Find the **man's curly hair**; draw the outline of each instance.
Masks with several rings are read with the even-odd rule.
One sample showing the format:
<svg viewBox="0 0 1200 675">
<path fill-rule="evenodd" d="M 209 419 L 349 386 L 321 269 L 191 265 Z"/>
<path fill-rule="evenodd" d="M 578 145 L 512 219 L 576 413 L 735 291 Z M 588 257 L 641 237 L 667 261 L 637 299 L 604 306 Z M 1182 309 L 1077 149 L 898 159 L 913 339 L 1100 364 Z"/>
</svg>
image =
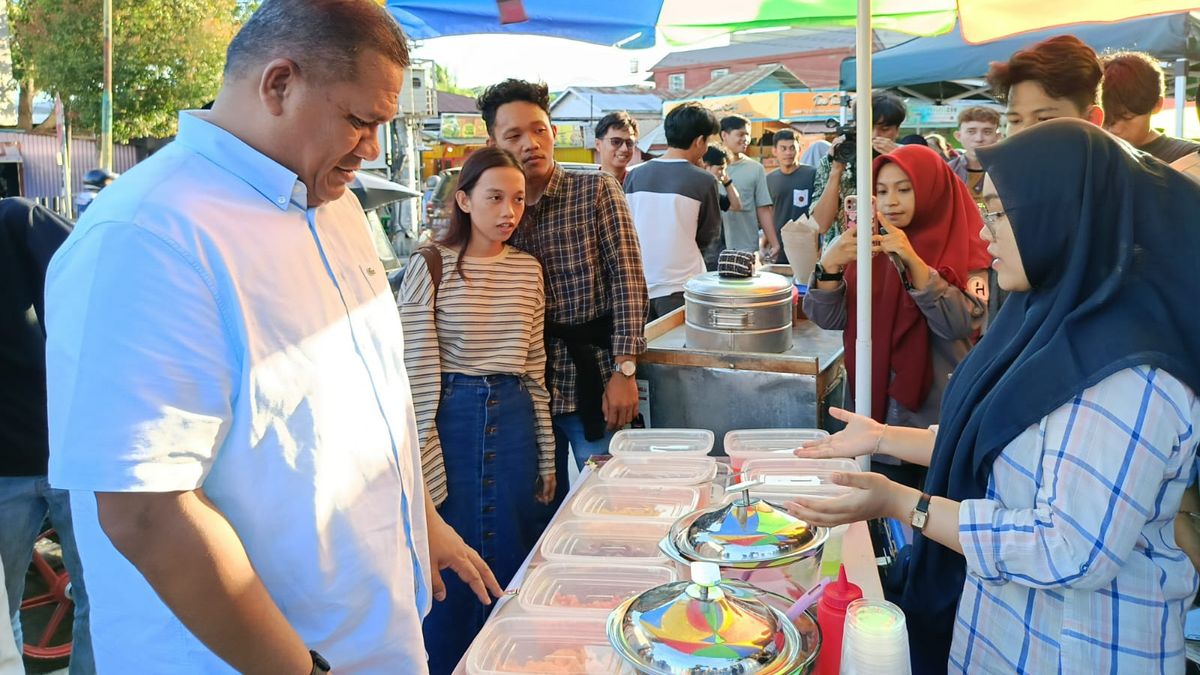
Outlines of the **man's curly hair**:
<svg viewBox="0 0 1200 675">
<path fill-rule="evenodd" d="M 477 108 L 481 111 L 489 135 L 494 137 L 494 125 L 498 109 L 505 104 L 517 101 L 524 101 L 538 106 L 550 117 L 548 86 L 544 83 L 535 83 L 511 78 L 486 88 L 476 101 Z"/>
</svg>

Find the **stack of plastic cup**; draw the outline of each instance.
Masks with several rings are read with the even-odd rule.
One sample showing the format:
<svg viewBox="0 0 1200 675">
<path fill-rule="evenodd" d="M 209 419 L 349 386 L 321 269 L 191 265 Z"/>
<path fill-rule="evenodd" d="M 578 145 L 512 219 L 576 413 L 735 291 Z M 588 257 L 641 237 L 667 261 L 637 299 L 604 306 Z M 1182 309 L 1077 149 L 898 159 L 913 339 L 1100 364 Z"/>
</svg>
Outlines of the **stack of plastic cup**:
<svg viewBox="0 0 1200 675">
<path fill-rule="evenodd" d="M 842 648 L 841 675 L 874 675 L 885 673 L 892 675 L 911 675 L 911 667 L 905 614 L 895 604 L 880 600 L 859 599 L 847 606 Z"/>
</svg>

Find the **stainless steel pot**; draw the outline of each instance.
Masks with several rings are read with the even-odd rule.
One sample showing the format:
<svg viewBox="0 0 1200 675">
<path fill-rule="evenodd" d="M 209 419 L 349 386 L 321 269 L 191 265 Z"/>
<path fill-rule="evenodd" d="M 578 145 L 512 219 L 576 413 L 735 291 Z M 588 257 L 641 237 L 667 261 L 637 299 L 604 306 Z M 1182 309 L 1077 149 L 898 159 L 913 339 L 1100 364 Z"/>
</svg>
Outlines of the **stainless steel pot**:
<svg viewBox="0 0 1200 675">
<path fill-rule="evenodd" d="M 685 576 L 691 562 L 709 562 L 719 565 L 723 579 L 742 581 L 795 601 L 817 582 L 824 544 L 829 534 L 828 528 L 812 526 L 786 512 L 782 507 L 759 498 L 742 495 L 721 506 L 699 510 L 675 521 L 666 537 L 660 541 L 660 549 Z"/>
<path fill-rule="evenodd" d="M 792 341 L 792 284 L 786 276 L 762 271 L 747 279 L 726 279 L 714 271 L 691 278 L 684 286 L 686 330 L 685 335 L 688 347 L 710 351 L 780 353 L 790 349 Z"/>
</svg>

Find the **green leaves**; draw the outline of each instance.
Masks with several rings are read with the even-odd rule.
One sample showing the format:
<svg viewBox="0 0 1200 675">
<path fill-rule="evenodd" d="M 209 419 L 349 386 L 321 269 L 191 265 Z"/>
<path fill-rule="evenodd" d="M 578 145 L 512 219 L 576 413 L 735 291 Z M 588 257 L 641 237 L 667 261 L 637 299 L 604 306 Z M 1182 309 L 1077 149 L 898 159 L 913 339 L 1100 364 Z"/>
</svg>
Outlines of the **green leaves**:
<svg viewBox="0 0 1200 675">
<path fill-rule="evenodd" d="M 234 0 L 113 0 L 113 76 L 114 140 L 122 142 L 139 137 L 163 137 L 175 134 L 178 109 L 195 108 L 214 98 L 220 85 L 225 49 L 245 15 L 245 3 Z M 21 66 L 28 69 L 39 89 L 61 96 L 77 127 L 99 132 L 103 81 L 103 32 L 101 0 L 8 0 L 14 45 L 20 56 Z"/>
</svg>

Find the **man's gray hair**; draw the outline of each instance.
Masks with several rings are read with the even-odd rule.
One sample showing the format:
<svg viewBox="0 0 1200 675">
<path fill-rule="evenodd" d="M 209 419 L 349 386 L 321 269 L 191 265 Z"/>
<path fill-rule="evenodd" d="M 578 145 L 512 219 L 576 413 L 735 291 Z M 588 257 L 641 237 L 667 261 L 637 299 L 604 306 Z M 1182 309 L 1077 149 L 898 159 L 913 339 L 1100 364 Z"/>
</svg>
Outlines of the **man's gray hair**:
<svg viewBox="0 0 1200 675">
<path fill-rule="evenodd" d="M 361 54 L 374 51 L 403 68 L 410 63 L 407 42 L 397 22 L 375 0 L 265 0 L 232 40 L 227 51 L 225 70 L 226 80 L 246 75 L 256 66 L 261 66 L 276 58 L 287 58 L 298 65 L 302 73 L 324 81 L 356 79 L 356 65 Z"/>
</svg>

